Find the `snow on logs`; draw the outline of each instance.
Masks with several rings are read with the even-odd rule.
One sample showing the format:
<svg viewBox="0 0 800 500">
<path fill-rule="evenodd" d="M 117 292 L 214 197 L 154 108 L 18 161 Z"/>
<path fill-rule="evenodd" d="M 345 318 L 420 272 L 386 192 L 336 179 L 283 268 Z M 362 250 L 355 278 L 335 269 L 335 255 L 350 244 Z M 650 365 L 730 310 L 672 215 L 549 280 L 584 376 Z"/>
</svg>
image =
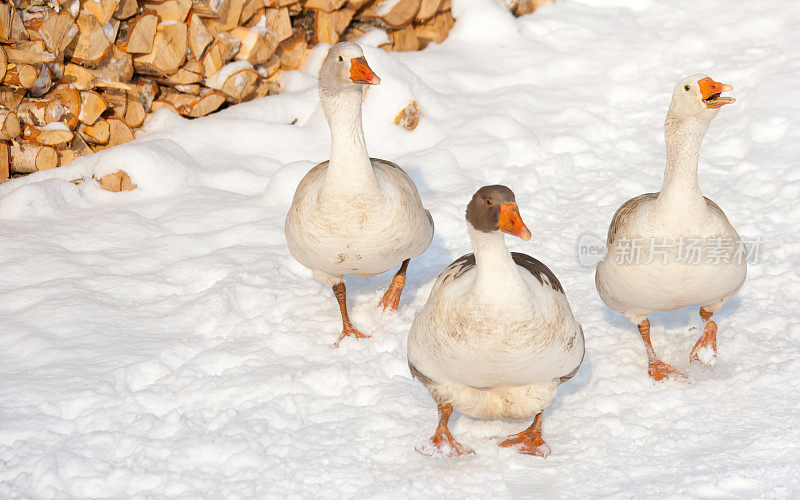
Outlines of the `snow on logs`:
<svg viewBox="0 0 800 500">
<path fill-rule="evenodd" d="M 147 116 L 162 107 L 188 118 L 201 117 L 229 105 L 280 91 L 280 71 L 300 68 L 311 45 L 355 39 L 372 29 L 387 31 L 389 42 L 380 47 L 388 51 L 420 50 L 430 43 L 443 41 L 454 24 L 449 0 L 18 0 L 0 3 L 0 182 L 12 175 L 29 173 L 66 164 L 74 158 L 132 140 Z M 397 124 L 413 130 L 420 112 L 413 103 L 398 116 Z M 133 184 L 124 172 L 99 182 L 104 187 L 130 189 Z M 515 0 L 511 8 L 518 14 L 533 10 L 546 0 Z"/>
</svg>

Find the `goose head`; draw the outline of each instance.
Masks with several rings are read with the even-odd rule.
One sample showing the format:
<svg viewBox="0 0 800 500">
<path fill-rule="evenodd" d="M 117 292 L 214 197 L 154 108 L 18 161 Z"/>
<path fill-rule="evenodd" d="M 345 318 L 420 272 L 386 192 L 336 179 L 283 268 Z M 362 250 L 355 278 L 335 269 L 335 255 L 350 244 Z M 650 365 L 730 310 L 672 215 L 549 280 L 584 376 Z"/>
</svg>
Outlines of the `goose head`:
<svg viewBox="0 0 800 500">
<path fill-rule="evenodd" d="M 470 226 L 476 230 L 484 233 L 503 232 L 516 236 L 526 241 L 531 238 L 531 233 L 522 221 L 513 191 L 504 185 L 491 185 L 482 187 L 476 192 L 467 206 L 466 219 Z"/>
<path fill-rule="evenodd" d="M 676 119 L 686 119 L 692 117 L 705 118 L 709 120 L 715 117 L 722 106 L 735 102 L 734 98 L 720 95 L 733 89 L 731 85 L 720 83 L 703 74 L 696 74 L 683 79 L 675 86 L 669 110 L 668 115 Z"/>
<path fill-rule="evenodd" d="M 328 93 L 334 93 L 346 90 L 360 89 L 362 85 L 376 85 L 380 83 L 380 79 L 369 66 L 359 45 L 352 42 L 340 42 L 330 48 L 319 72 L 319 89 Z"/>
</svg>

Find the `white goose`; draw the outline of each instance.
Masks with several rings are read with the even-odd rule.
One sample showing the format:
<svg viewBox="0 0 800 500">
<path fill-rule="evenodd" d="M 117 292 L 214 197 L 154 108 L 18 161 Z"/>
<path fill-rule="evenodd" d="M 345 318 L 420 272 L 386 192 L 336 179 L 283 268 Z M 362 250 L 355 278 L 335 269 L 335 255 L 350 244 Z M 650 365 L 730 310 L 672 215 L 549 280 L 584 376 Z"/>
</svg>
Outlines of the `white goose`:
<svg viewBox="0 0 800 500">
<path fill-rule="evenodd" d="M 609 227 L 607 242 L 608 254 L 597 266 L 596 286 L 600 296 L 608 307 L 624 315 L 637 325 L 646 347 L 650 376 L 657 381 L 669 378 L 684 379 L 685 375 L 673 367 L 659 360 L 651 344 L 648 314 L 657 311 L 668 311 L 687 306 L 700 306 L 700 315 L 705 324 L 702 335 L 691 351 L 690 359 L 713 365 L 716 357 L 716 325 L 711 316 L 742 287 L 746 276 L 746 260 L 743 255 L 740 237 L 718 205 L 702 195 L 698 182 L 698 153 L 707 128 L 722 106 L 734 102 L 733 98 L 720 96 L 721 92 L 733 90 L 731 86 L 719 83 L 703 74 L 686 77 L 675 87 L 665 123 L 667 161 L 663 186 L 661 192 L 643 194 L 624 203 L 616 212 Z"/>
<path fill-rule="evenodd" d="M 473 452 L 456 441 L 446 427 L 454 406 L 463 413 L 478 418 L 535 418 L 530 428 L 499 443 L 505 447 L 522 444 L 521 453 L 548 456 L 549 449 L 541 436 L 542 411 L 554 400 L 557 386 L 577 373 L 584 355 L 584 339 L 581 327 L 574 318 L 562 287 L 555 275 L 541 262 L 523 253 L 510 253 L 505 245 L 503 232 L 528 240 L 532 236 L 520 217 L 513 192 L 504 185 L 484 186 L 475 193 L 467 208 L 466 217 L 474 253 L 458 258 L 439 275 L 425 306 L 413 321 L 408 340 L 408 360 L 412 375 L 427 388 L 438 405 L 439 424 L 428 445 L 417 450 L 424 454 L 442 453 L 452 456 Z"/>
<path fill-rule="evenodd" d="M 331 47 L 322 65 L 319 75 L 318 87 L 322 107 L 331 131 L 331 148 L 330 159 L 312 168 L 299 183 L 285 222 L 285 232 L 288 248 L 297 261 L 312 270 L 316 280 L 332 287 L 340 307 L 343 329 L 339 341 L 348 336 L 367 337 L 353 327 L 348 317 L 346 305 L 346 292 L 343 275 L 370 276 L 382 273 L 397 265 L 401 266 L 379 304 L 385 308 L 396 309 L 405 283 L 406 270 L 410 259 L 418 256 L 426 250 L 433 236 L 433 222 L 429 213 L 423 206 L 415 184 L 399 166 L 391 162 L 369 157 L 366 148 L 361 115 L 364 85 L 374 85 L 381 82 L 368 65 L 361 48 L 356 43 L 342 42 Z"/>
</svg>

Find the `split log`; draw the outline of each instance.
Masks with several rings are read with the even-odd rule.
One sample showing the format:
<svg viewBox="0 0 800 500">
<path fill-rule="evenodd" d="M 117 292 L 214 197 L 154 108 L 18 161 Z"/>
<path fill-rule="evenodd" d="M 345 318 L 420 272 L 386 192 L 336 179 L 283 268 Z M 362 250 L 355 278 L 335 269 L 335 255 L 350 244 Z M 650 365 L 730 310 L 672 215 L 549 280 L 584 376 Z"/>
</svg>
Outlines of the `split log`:
<svg viewBox="0 0 800 500">
<path fill-rule="evenodd" d="M 38 72 L 34 66 L 26 64 L 8 64 L 2 83 L 5 85 L 30 89 L 35 83 L 38 76 Z"/>
<path fill-rule="evenodd" d="M 216 110 L 225 102 L 225 98 L 224 94 L 218 92 L 210 91 L 201 96 L 201 97 L 190 104 L 188 111 L 183 115 L 193 118 L 205 116 Z"/>
<path fill-rule="evenodd" d="M 221 57 L 225 63 L 231 61 L 238 52 L 241 46 L 240 40 L 235 36 L 228 32 L 221 32 L 214 35 L 216 41 L 220 42 L 221 48 Z"/>
<path fill-rule="evenodd" d="M 57 99 L 64 107 L 66 112 L 60 121 L 66 125 L 70 130 L 74 130 L 78 122 L 78 117 L 80 113 L 81 105 L 81 100 L 79 92 L 76 89 L 64 84 L 56 85 L 50 92 L 45 95 L 44 99 Z"/>
<path fill-rule="evenodd" d="M 106 36 L 98 20 L 94 15 L 87 11 L 82 10 L 79 14 L 77 20 L 79 31 L 76 38 L 67 49 L 67 54 L 73 62 L 84 65 L 88 67 L 96 67 L 101 65 L 111 52 L 112 45 Z"/>
<path fill-rule="evenodd" d="M 32 144 L 17 143 L 15 142 L 10 145 L 11 155 L 11 171 L 17 173 L 29 173 L 54 168 L 58 166 L 58 156 L 55 148 L 48 146 L 43 146 Z"/>
<path fill-rule="evenodd" d="M 207 85 L 212 88 L 219 90 L 228 96 L 235 102 L 239 102 L 255 90 L 256 84 L 258 80 L 258 73 L 251 67 L 240 69 L 233 69 L 234 72 L 229 75 L 214 75 L 214 77 L 207 79 Z M 230 63 L 234 66 L 247 63 L 238 63 Z M 219 73 L 226 73 L 225 68 Z"/>
<path fill-rule="evenodd" d="M 62 59 L 68 48 L 78 34 L 78 26 L 70 14 L 64 9 L 57 13 L 53 12 L 45 19 L 36 31 L 36 33 L 46 45 L 47 50 L 53 54 L 57 59 Z"/>
<path fill-rule="evenodd" d="M 114 117 L 109 117 L 108 120 L 110 127 L 110 137 L 108 147 L 121 144 L 134 140 L 135 136 L 131 128 L 122 118 Z"/>
<path fill-rule="evenodd" d="M 268 8 L 265 12 L 265 25 L 267 30 L 275 37 L 278 42 L 281 42 L 289 38 L 293 35 L 293 31 L 289 14 L 288 9 L 289 8 L 284 7 L 280 8 Z"/>
<path fill-rule="evenodd" d="M 333 44 L 337 43 L 353 18 L 355 11 L 350 9 L 342 9 L 335 12 L 327 12 L 323 10 L 318 11 L 315 16 L 314 37 L 315 43 L 328 43 Z"/>
<path fill-rule="evenodd" d="M 89 145 L 108 144 L 110 137 L 110 126 L 107 120 L 103 119 L 97 119 L 93 125 L 87 125 L 82 123 L 78 125 L 77 132 L 79 136 Z"/>
<path fill-rule="evenodd" d="M 14 5 L 10 3 L 2 3 L 0 6 L 0 41 L 7 43 L 12 42 L 12 17 L 15 11 Z"/>
<path fill-rule="evenodd" d="M 269 60 L 264 63 L 255 67 L 261 77 L 265 79 L 270 78 L 275 75 L 280 68 L 280 59 L 274 54 Z"/>
<path fill-rule="evenodd" d="M 549 2 L 554 0 L 513 0 L 510 7 L 515 16 L 519 17 L 519 16 L 531 13 L 540 7 Z"/>
<path fill-rule="evenodd" d="M 380 19 L 392 28 L 400 28 L 411 22 L 420 10 L 421 0 L 379 0 L 368 7 L 361 13 L 361 17 Z"/>
<path fill-rule="evenodd" d="M 418 39 L 425 45 L 429 42 L 441 43 L 445 40 L 454 25 L 455 21 L 450 12 L 444 12 L 437 15 L 431 20 L 423 24 L 414 26 L 414 31 Z"/>
<path fill-rule="evenodd" d="M 135 189 L 137 185 L 133 183 L 129 175 L 121 170 L 104 176 L 98 180 L 98 183 L 102 189 L 112 192 L 129 191 Z"/>
<path fill-rule="evenodd" d="M 40 97 L 50 90 L 53 85 L 53 77 L 50 70 L 50 65 L 46 64 L 38 64 L 37 66 L 38 75 L 32 86 L 29 90 L 29 94 L 33 97 Z"/>
<path fill-rule="evenodd" d="M 187 21 L 188 29 L 188 41 L 189 47 L 195 60 L 201 60 L 206 49 L 214 40 L 213 36 L 205 26 L 196 12 L 190 13 Z"/>
<path fill-rule="evenodd" d="M 230 30 L 237 26 L 245 0 L 220 0 L 221 6 L 217 17 L 208 19 L 206 26 L 213 33 L 217 33 Z"/>
<path fill-rule="evenodd" d="M 170 102 L 162 98 L 161 99 L 155 100 L 151 103 L 151 112 L 154 112 L 160 109 L 167 109 L 173 112 L 177 115 L 181 115 L 180 110 L 174 105 Z"/>
<path fill-rule="evenodd" d="M 16 110 L 26 93 L 26 89 L 22 89 L 7 87 L 0 87 L 0 105 L 11 110 Z"/>
<path fill-rule="evenodd" d="M 175 73 L 165 78 L 159 79 L 160 82 L 170 86 L 179 85 L 187 85 L 199 83 L 203 80 L 203 68 L 202 63 L 190 60 Z"/>
<path fill-rule="evenodd" d="M 219 17 L 219 14 L 222 3 L 220 0 L 192 0 L 192 12 L 197 14 L 198 16 L 208 18 L 215 18 Z"/>
<path fill-rule="evenodd" d="M 138 4 L 137 0 L 121 0 L 119 3 L 117 8 L 113 15 L 114 19 L 123 20 L 128 19 L 136 14 L 138 10 Z"/>
<path fill-rule="evenodd" d="M 97 19 L 101 25 L 106 25 L 111 19 L 119 4 L 120 0 L 84 0 L 82 3 L 82 7 L 92 13 Z"/>
<path fill-rule="evenodd" d="M 392 44 L 392 50 L 397 51 L 414 51 L 419 50 L 420 46 L 418 38 L 412 25 L 408 25 L 401 29 L 395 30 L 389 33 L 389 37 Z"/>
<path fill-rule="evenodd" d="M 79 156 L 83 156 L 94 153 L 93 151 L 80 134 L 75 134 L 75 135 L 71 144 L 70 149 L 75 152 Z"/>
<path fill-rule="evenodd" d="M 107 101 L 98 93 L 94 91 L 84 91 L 80 93 L 81 99 L 81 106 L 78 118 L 80 122 L 89 125 L 93 125 L 101 115 L 108 107 Z"/>
<path fill-rule="evenodd" d="M 72 161 L 78 156 L 76 152 L 70 147 L 66 147 L 61 149 L 57 149 L 58 163 L 59 166 L 64 166 L 68 164 Z"/>
<path fill-rule="evenodd" d="M 260 64 L 267 62 L 273 56 L 278 45 L 277 39 L 268 32 L 262 33 L 255 29 L 243 27 L 238 27 L 229 32 L 240 41 L 240 47 L 236 54 L 235 59 L 239 61 L 247 61 L 254 66 Z"/>
<path fill-rule="evenodd" d="M 245 25 L 253 18 L 263 9 L 264 5 L 263 0 L 245 0 L 240 15 L 238 23 L 240 26 Z"/>
<path fill-rule="evenodd" d="M 346 0 L 307 0 L 304 5 L 304 8 L 329 13 L 339 10 L 344 4 Z"/>
<path fill-rule="evenodd" d="M 139 94 L 143 106 L 146 112 L 150 112 L 151 105 L 159 91 L 159 87 L 153 80 L 141 79 L 136 83 L 136 88 Z"/>
<path fill-rule="evenodd" d="M 0 45 L 0 82 L 2 82 L 5 76 L 8 62 L 4 48 Z"/>
<path fill-rule="evenodd" d="M 20 134 L 21 130 L 20 120 L 15 112 L 6 108 L 0 108 L 0 139 L 7 140 L 11 140 L 15 138 Z"/>
<path fill-rule="evenodd" d="M 50 53 L 44 51 L 21 49 L 19 49 L 9 46 L 5 48 L 5 54 L 8 62 L 20 64 L 34 64 L 56 61 L 56 56 Z M 39 42 L 43 48 L 44 42 L 40 41 Z"/>
<path fill-rule="evenodd" d="M 112 111 L 113 116 L 121 118 L 125 116 L 128 101 L 126 91 L 118 89 L 105 89 L 100 92 L 103 99 L 107 102 L 109 107 Z"/>
<path fill-rule="evenodd" d="M 417 127 L 421 113 L 414 99 L 403 109 L 399 112 L 394 121 L 394 124 L 401 126 L 410 131 L 414 130 Z"/>
<path fill-rule="evenodd" d="M 420 4 L 420 8 L 415 17 L 415 22 L 424 22 L 429 20 L 439 12 L 443 0 L 421 0 Z"/>
<path fill-rule="evenodd" d="M 59 122 L 42 127 L 26 124 L 22 132 L 22 139 L 29 142 L 40 145 L 55 146 L 64 144 L 72 140 L 73 134 L 66 126 Z"/>
<path fill-rule="evenodd" d="M 134 58 L 134 68 L 141 73 L 165 76 L 178 70 L 185 60 L 187 48 L 187 25 L 182 23 L 158 24 L 158 26 L 151 53 L 138 56 Z"/>
<path fill-rule="evenodd" d="M 276 52 L 280 60 L 282 68 L 288 70 L 298 69 L 303 63 L 306 54 L 307 42 L 304 34 L 298 31 L 288 39 L 282 42 Z"/>
<path fill-rule="evenodd" d="M 181 93 L 170 89 L 164 88 L 161 93 L 160 100 L 168 103 L 181 115 L 194 118 L 206 115 L 216 110 L 225 102 L 226 98 L 222 92 L 208 90 L 199 96 Z M 154 109 L 156 103 L 154 101 Z"/>
<path fill-rule="evenodd" d="M 10 177 L 11 167 L 11 155 L 10 144 L 6 141 L 0 141 L 0 182 L 4 181 Z"/>
<path fill-rule="evenodd" d="M 146 117 L 146 113 L 139 94 L 136 90 L 126 92 L 127 103 L 126 110 L 123 119 L 131 128 L 135 128 L 141 126 Z"/>
<path fill-rule="evenodd" d="M 143 14 L 123 23 L 120 28 L 118 36 L 118 47 L 122 50 L 134 54 L 138 54 L 142 53 L 147 54 L 153 51 L 153 45 L 156 33 L 158 22 L 158 16 L 148 13 Z"/>
<path fill-rule="evenodd" d="M 50 123 L 61 121 L 66 113 L 66 109 L 58 99 L 31 99 L 29 98 L 22 101 L 17 110 L 19 117 L 26 125 L 39 126 L 44 126 Z"/>
<path fill-rule="evenodd" d="M 162 23 L 173 22 L 183 23 L 186 19 L 189 12 L 192 6 L 192 0 L 165 0 L 167 1 L 147 2 L 147 8 L 155 13 Z"/>
</svg>

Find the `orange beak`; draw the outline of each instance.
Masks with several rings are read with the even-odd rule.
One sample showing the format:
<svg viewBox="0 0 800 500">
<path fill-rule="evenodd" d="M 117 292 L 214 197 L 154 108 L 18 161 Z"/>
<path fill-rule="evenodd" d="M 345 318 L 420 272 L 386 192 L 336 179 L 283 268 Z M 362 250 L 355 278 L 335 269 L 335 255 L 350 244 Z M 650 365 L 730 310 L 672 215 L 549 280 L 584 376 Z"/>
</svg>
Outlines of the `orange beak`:
<svg viewBox="0 0 800 500">
<path fill-rule="evenodd" d="M 719 83 L 711 79 L 709 76 L 698 81 L 698 83 L 703 99 L 703 100 L 708 108 L 719 108 L 726 104 L 735 103 L 735 99 L 731 97 L 724 97 L 720 96 L 721 92 L 730 91 L 734 89 L 731 85 Z"/>
<path fill-rule="evenodd" d="M 516 203 L 513 202 L 500 205 L 500 213 L 498 227 L 501 231 L 518 237 L 526 241 L 530 240 L 531 236 L 531 233 L 522 220 Z"/>
<path fill-rule="evenodd" d="M 372 70 L 369 66 L 364 56 L 351 59 L 350 75 L 351 79 L 354 83 L 376 85 L 380 83 L 380 79 Z"/>
</svg>

